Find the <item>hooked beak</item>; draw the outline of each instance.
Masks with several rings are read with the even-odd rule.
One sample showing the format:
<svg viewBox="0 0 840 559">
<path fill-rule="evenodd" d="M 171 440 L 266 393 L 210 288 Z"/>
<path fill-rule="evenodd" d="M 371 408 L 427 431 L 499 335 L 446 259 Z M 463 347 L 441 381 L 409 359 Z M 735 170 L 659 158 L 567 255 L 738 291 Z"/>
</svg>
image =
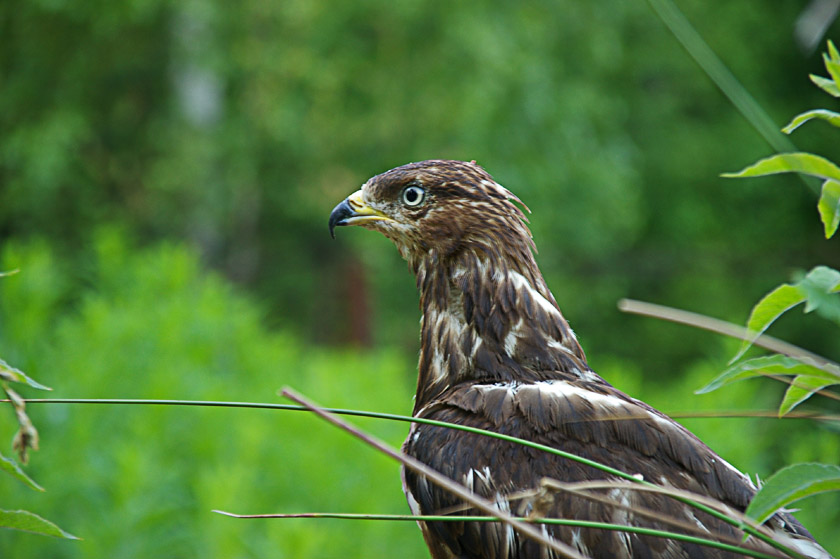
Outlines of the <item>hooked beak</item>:
<svg viewBox="0 0 840 559">
<path fill-rule="evenodd" d="M 330 215 L 329 222 L 330 237 L 335 238 L 334 231 L 335 227 L 340 226 L 360 225 L 374 221 L 393 221 L 393 219 L 378 210 L 372 208 L 365 203 L 362 195 L 362 191 L 358 190 L 349 196 L 335 207 Z"/>
</svg>

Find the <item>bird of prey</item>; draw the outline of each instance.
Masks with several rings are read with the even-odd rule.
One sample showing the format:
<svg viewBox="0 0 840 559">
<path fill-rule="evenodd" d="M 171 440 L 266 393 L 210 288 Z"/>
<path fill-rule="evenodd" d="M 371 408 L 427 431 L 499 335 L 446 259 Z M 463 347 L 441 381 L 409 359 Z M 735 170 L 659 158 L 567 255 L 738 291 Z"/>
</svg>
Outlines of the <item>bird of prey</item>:
<svg viewBox="0 0 840 559">
<path fill-rule="evenodd" d="M 334 208 L 328 221 L 332 235 L 336 226 L 357 225 L 380 232 L 393 241 L 415 275 L 422 311 L 421 344 L 414 416 L 480 428 L 545 444 L 612 467 L 658 485 L 704 496 L 742 512 L 757 489 L 751 481 L 679 424 L 652 407 L 617 390 L 589 367 L 582 348 L 561 312 L 534 259 L 534 246 L 519 199 L 473 162 L 431 160 L 401 166 L 375 176 Z M 659 529 L 739 544 L 745 535 L 734 526 L 671 497 L 621 484 L 590 491 L 588 495 L 562 491 L 534 499 L 544 477 L 568 483 L 618 479 L 591 466 L 509 442 L 463 431 L 414 423 L 404 444 L 403 451 L 513 514 L 602 522 Z M 498 522 L 424 522 L 419 523 L 433 559 L 522 559 L 555 557 L 554 551 Z M 743 557 L 733 552 L 684 541 L 596 528 L 540 524 L 543 533 L 587 557 L 691 559 Z M 418 474 L 403 469 L 403 487 L 414 514 L 476 514 L 456 498 Z M 776 540 L 806 557 L 831 557 L 792 516 L 781 510 L 767 522 L 767 531 Z M 781 553 L 752 536 L 743 545 L 778 557 Z"/>
</svg>

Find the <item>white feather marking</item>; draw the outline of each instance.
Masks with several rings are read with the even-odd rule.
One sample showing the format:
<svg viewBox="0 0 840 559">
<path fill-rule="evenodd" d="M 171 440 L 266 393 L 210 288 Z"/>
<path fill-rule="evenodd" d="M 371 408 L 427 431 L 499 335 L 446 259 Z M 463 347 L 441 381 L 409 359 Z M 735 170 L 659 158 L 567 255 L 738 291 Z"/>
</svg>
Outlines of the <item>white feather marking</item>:
<svg viewBox="0 0 840 559">
<path fill-rule="evenodd" d="M 627 408 L 633 404 L 614 396 L 601 394 L 584 389 L 564 381 L 549 380 L 535 383 L 533 384 L 542 392 L 551 396 L 562 396 L 567 397 L 574 396 L 606 408 Z M 640 410 L 650 415 L 646 410 Z"/>
<path fill-rule="evenodd" d="M 713 463 L 718 462 L 731 471 L 736 474 L 742 477 L 745 481 L 751 488 L 756 489 L 756 488 L 749 476 L 743 473 L 732 465 L 727 461 L 722 458 L 718 457 L 716 458 L 712 458 L 711 461 Z"/>
<path fill-rule="evenodd" d="M 472 349 L 470 357 L 470 360 L 474 360 L 477 353 L 481 346 L 482 346 L 483 342 L 482 338 L 478 337 L 474 337 L 474 340 L 472 345 Z M 472 333 L 469 334 L 472 335 Z"/>
<path fill-rule="evenodd" d="M 474 489 L 474 479 L 473 475 L 475 470 L 471 468 L 463 477 L 464 479 L 463 485 L 471 491 L 475 490 Z"/>
<path fill-rule="evenodd" d="M 587 554 L 588 552 L 586 547 L 583 543 L 581 535 L 581 530 L 578 528 L 574 528 L 571 533 L 571 545 L 583 554 Z"/>
<path fill-rule="evenodd" d="M 626 400 L 614 396 L 597 393 L 574 385 L 566 381 L 554 380 L 547 380 L 538 382 L 522 384 L 518 382 L 500 383 L 489 385 L 475 385 L 473 389 L 484 391 L 507 390 L 510 397 L 514 397 L 522 386 L 535 387 L 546 397 L 576 397 L 598 406 L 607 411 L 620 409 L 635 417 L 652 420 L 666 430 L 681 430 L 679 424 Z M 743 477 L 743 474 L 730 465 L 733 471 Z"/>
<path fill-rule="evenodd" d="M 517 344 L 517 340 L 518 334 L 523 324 L 523 320 L 521 317 L 515 326 L 512 327 L 505 338 L 504 343 L 505 350 L 508 356 L 513 357 L 515 354 Z"/>
<path fill-rule="evenodd" d="M 559 317 L 561 316 L 559 310 L 546 298 L 538 291 L 534 289 L 525 277 L 521 274 L 514 271 L 508 272 L 508 276 L 516 289 L 527 290 L 532 300 L 538 304 L 544 311 L 550 315 Z"/>
<path fill-rule="evenodd" d="M 807 557 L 815 559 L 832 559 L 832 556 L 816 542 L 806 538 L 793 535 L 781 529 L 774 531 L 774 539 L 777 541 L 794 549 Z"/>
<path fill-rule="evenodd" d="M 552 559 L 558 556 L 554 550 L 544 546 L 541 546 L 541 555 L 547 559 Z M 550 540 L 555 540 L 549 533 L 546 524 L 542 524 L 540 527 L 542 533 L 544 537 Z"/>
<path fill-rule="evenodd" d="M 406 490 L 405 493 L 407 500 L 408 504 L 413 515 L 417 516 L 421 515 L 421 511 L 420 506 L 418 502 L 410 491 Z"/>
<path fill-rule="evenodd" d="M 711 533 L 709 529 L 694 515 L 690 507 L 684 507 L 685 514 L 688 516 L 689 520 L 703 532 L 707 533 Z"/>
<path fill-rule="evenodd" d="M 506 524 L 504 530 L 504 546 L 508 551 L 509 556 L 514 556 L 515 535 L 513 527 L 509 524 Z M 495 496 L 494 503 L 501 511 L 510 515 L 511 511 L 510 503 L 504 495 L 497 493 Z M 488 473 L 488 479 L 489 477 L 489 471 Z"/>
<path fill-rule="evenodd" d="M 623 489 L 613 489 L 608 492 L 608 497 L 622 506 L 620 507 L 614 507 L 612 514 L 611 521 L 616 524 L 629 525 L 631 521 L 631 512 L 626 508 L 631 506 L 630 491 Z M 613 536 L 617 538 L 619 542 L 625 549 L 626 557 L 632 557 L 630 536 L 627 532 L 614 532 Z"/>
</svg>

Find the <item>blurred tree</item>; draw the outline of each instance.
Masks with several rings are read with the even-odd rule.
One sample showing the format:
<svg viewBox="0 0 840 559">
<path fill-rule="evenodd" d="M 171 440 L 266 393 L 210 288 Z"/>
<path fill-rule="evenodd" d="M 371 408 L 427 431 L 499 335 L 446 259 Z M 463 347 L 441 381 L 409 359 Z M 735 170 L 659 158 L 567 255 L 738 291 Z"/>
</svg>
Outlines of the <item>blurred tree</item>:
<svg viewBox="0 0 840 559">
<path fill-rule="evenodd" d="M 651 339 L 668 335 L 657 326 L 642 327 L 631 340 L 598 334 L 629 325 L 614 312 L 613 301 L 624 294 L 679 304 L 689 294 L 696 309 L 739 319 L 748 311 L 743 302 L 765 287 L 779 268 L 807 266 L 812 258 L 801 251 L 818 232 L 788 207 L 789 194 L 726 184 L 715 176 L 764 150 L 761 142 L 694 65 L 644 4 L 552 2 L 453 6 L 440 2 L 244 2 L 234 6 L 210 0 L 173 4 L 156 0 L 101 6 L 10 0 L 0 7 L 2 77 L 0 167 L 0 231 L 5 238 L 39 236 L 60 247 L 70 263 L 81 257 L 94 225 L 118 221 L 145 240 L 168 237 L 191 239 L 209 264 L 256 289 L 276 317 L 294 315 L 302 333 L 310 339 L 335 342 L 354 338 L 341 286 L 351 269 L 325 234 L 324 221 L 330 207 L 369 176 L 406 161 L 434 157 L 476 159 L 535 209 L 532 220 L 543 268 L 589 348 L 628 355 L 655 372 L 702 353 L 707 346 L 674 337 L 655 358 L 642 349 Z M 697 0 L 682 3 L 701 33 L 773 114 L 788 114 L 813 96 L 800 68 L 804 61 L 793 47 L 792 28 L 798 5 L 763 13 L 744 1 L 722 3 L 713 10 Z M 416 301 L 404 277 L 394 277 L 395 258 L 383 246 L 348 235 L 341 240 L 365 251 L 374 312 L 373 334 L 380 342 L 416 346 Z"/>
<path fill-rule="evenodd" d="M 310 343 L 369 343 L 403 350 L 383 371 L 367 369 L 368 356 L 355 364 L 357 376 L 377 380 L 401 370 L 398 382 L 413 384 L 412 356 L 417 346 L 417 299 L 409 274 L 385 239 L 345 230 L 337 242 L 330 241 L 325 225 L 330 209 L 371 175 L 409 161 L 438 157 L 476 160 L 529 205 L 540 265 L 594 364 L 610 380 L 656 391 L 666 383 L 687 391 L 680 373 L 700 367 L 710 375 L 709 354 L 725 361 L 717 337 L 617 313 L 614 301 L 624 296 L 652 300 L 743 322 L 753 302 L 791 270 L 840 265 L 840 251 L 822 239 L 812 194 L 782 179 L 762 184 L 726 182 L 717 175 L 765 155 L 768 149 L 681 48 L 644 2 L 490 2 L 301 0 L 72 2 L 53 0 L 5 0 L 0 3 L 0 247 L 26 256 L 21 275 L 0 285 L 0 348 L 4 357 L 67 395 L 76 386 L 80 396 L 228 394 L 231 367 L 247 357 L 205 346 L 233 343 L 254 354 L 241 382 L 262 394 L 278 385 L 264 366 L 325 360 L 312 380 L 315 397 L 348 385 L 335 382 L 335 364 L 345 358 Z M 824 102 L 805 74 L 822 68 L 817 55 L 800 55 L 792 34 L 803 3 L 783 2 L 761 10 L 748 0 L 679 0 L 680 9 L 781 127 L 790 115 Z M 255 485 L 249 466 L 232 473 L 203 473 L 199 486 L 178 489 L 176 473 L 150 498 L 120 487 L 113 502 L 110 486 L 70 488 L 55 501 L 63 522 L 75 513 L 64 505 L 79 498 L 110 522 L 114 503 L 133 503 L 126 525 L 143 520 L 167 529 L 182 513 L 154 514 L 171 487 L 180 502 L 195 503 L 234 478 L 243 493 Z M 80 445 L 73 472 L 86 468 L 86 451 L 117 417 L 125 449 L 91 459 L 93 469 L 115 467 L 130 481 L 138 466 L 170 458 L 150 441 L 139 445 L 150 453 L 140 463 L 130 438 L 145 425 L 120 414 L 82 419 L 70 439 Z M 193 299 L 198 265 L 179 250 L 142 250 L 170 240 L 186 241 L 207 265 L 251 290 L 260 307 L 227 303 L 229 293 L 216 282 L 211 300 Z M 775 333 L 836 359 L 837 346 L 825 331 L 786 316 Z M 266 425 L 244 435 L 247 455 L 275 467 L 283 454 L 263 447 L 272 431 Z M 297 542 L 300 556 L 312 531 L 260 532 L 253 556 L 284 539 Z M 837 148 L 831 133 L 815 128 L 799 147 L 828 155 Z M 269 348 L 286 343 L 259 330 L 259 321 L 284 329 L 302 349 L 279 355 Z M 114 531 L 109 555 L 155 553 Z M 193 440 L 181 463 L 217 462 L 219 455 Z M 147 436 L 165 428 L 174 441 L 191 430 L 150 418 Z M 773 471 L 790 458 L 774 448 L 754 458 Z M 348 392 L 346 405 L 377 407 L 379 401 Z M 38 478 L 52 489 L 60 487 L 61 470 Z M 105 242 L 113 226 L 135 242 Z M 246 546 L 229 533 L 219 550 Z M 54 426 L 69 420 L 70 411 L 54 409 Z M 160 360 L 171 364 L 178 377 L 159 373 Z M 161 305 L 165 295 L 183 297 L 186 303 Z M 178 527 L 167 533 L 183 545 L 186 540 Z M 395 397 L 390 390 L 375 390 L 370 397 Z M 837 40 L 836 22 L 823 32 Z"/>
</svg>

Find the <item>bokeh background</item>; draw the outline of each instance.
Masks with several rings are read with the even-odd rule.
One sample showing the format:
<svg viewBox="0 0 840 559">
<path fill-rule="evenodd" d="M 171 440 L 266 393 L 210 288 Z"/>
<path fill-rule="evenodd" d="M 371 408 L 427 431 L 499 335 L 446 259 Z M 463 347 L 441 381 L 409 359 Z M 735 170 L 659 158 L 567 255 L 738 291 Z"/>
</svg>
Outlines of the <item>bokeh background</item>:
<svg viewBox="0 0 840 559">
<path fill-rule="evenodd" d="M 332 207 L 372 175 L 404 163 L 431 158 L 474 159 L 529 205 L 539 264 L 597 371 L 616 385 L 670 413 L 774 410 L 784 389 L 771 381 L 747 381 L 700 397 L 692 393 L 724 368 L 738 344 L 707 333 L 618 312 L 615 301 L 630 296 L 744 323 L 752 305 L 771 288 L 820 263 L 840 268 L 838 241 L 824 241 L 814 194 L 792 176 L 738 181 L 719 178 L 773 152 L 677 43 L 647 3 L 617 0 L 508 2 L 247 0 L 122 1 L 3 0 L 0 11 L 0 270 L 21 269 L 17 275 L 0 280 L 0 356 L 50 387 L 55 397 L 166 398 L 278 402 L 277 388 L 290 385 L 325 405 L 409 414 L 415 379 L 419 313 L 413 279 L 387 239 L 360 229 L 342 230 L 332 242 L 325 223 Z M 427 557 L 415 524 L 326 520 L 236 520 L 213 514 L 212 508 L 245 513 L 324 511 L 406 513 L 396 465 L 305 414 L 249 410 L 75 405 L 30 405 L 43 442 L 26 470 L 48 490 L 39 495 L 10 479 L 0 479 L 0 507 L 38 512 L 84 540 L 66 541 L 0 530 L 0 556 L 37 558 L 128 557 L 282 558 Z M 676 5 L 780 127 L 800 111 L 837 104 L 808 81 L 808 73 L 821 73 L 824 38 L 840 38 L 836 21 L 822 33 L 796 27 L 809 2 L 679 0 Z M 713 417 L 683 421 L 733 464 L 762 478 L 795 461 L 839 462 L 840 433 L 810 421 Z M 771 333 L 838 360 L 837 331 L 820 318 L 793 313 L 775 325 Z M 840 553 L 840 504 L 836 493 L 806 501 L 800 517 L 830 549 Z M 799 147 L 838 159 L 837 131 L 815 122 L 792 137 Z M 358 420 L 359 424 L 396 445 L 405 437 L 407 425 Z M 4 410 L 0 440 L 11 440 L 14 416 Z M 821 399 L 810 408 L 832 411 L 832 403 Z"/>
</svg>

